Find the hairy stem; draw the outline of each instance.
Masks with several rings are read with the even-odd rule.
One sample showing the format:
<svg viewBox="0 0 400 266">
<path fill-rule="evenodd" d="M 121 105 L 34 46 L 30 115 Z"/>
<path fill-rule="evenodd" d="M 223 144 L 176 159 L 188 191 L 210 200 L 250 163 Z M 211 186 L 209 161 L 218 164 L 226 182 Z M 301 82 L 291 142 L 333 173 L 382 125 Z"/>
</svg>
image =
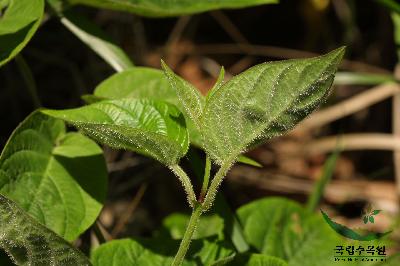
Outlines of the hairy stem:
<svg viewBox="0 0 400 266">
<path fill-rule="evenodd" d="M 211 183 L 206 195 L 205 199 L 203 203 L 203 207 L 204 211 L 206 211 L 210 209 L 215 199 L 219 187 L 222 182 L 223 179 L 232 165 L 234 161 L 235 160 L 228 160 L 223 164 L 215 175 Z"/>
<path fill-rule="evenodd" d="M 193 187 L 190 180 L 188 176 L 185 172 L 180 166 L 176 164 L 177 165 L 170 165 L 169 167 L 177 177 L 178 177 L 182 184 L 184 188 L 187 195 L 187 199 L 191 207 L 194 208 L 196 202 L 196 197 L 194 192 Z"/>
<path fill-rule="evenodd" d="M 206 161 L 204 175 L 202 187 L 199 199 L 200 203 L 201 202 L 203 201 L 205 196 L 207 192 L 209 181 L 211 166 L 211 161 L 209 156 L 207 154 L 206 159 Z"/>
<path fill-rule="evenodd" d="M 201 215 L 203 211 L 202 205 L 201 205 L 197 203 L 193 211 L 191 216 L 187 227 L 177 253 L 172 263 L 172 266 L 178 266 L 182 265 L 183 261 L 188 250 L 190 245 L 191 240 L 195 231 Z"/>
</svg>

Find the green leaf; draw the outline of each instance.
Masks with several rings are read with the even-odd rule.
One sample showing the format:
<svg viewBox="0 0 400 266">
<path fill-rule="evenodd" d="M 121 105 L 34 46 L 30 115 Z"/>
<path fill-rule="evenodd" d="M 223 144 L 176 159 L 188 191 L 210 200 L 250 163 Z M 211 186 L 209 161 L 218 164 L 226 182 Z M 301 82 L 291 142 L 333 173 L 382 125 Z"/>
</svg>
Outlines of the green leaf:
<svg viewBox="0 0 400 266">
<path fill-rule="evenodd" d="M 130 266 L 137 265 L 146 266 L 169 265 L 171 264 L 173 259 L 172 257 L 160 255 L 147 249 L 138 242 L 132 239 L 123 239 L 119 240 L 114 240 L 100 246 L 93 251 L 91 255 L 91 260 L 94 266 Z"/>
<path fill-rule="evenodd" d="M 244 231 L 247 241 L 260 252 L 266 255 L 278 257 L 287 261 L 290 266 L 304 265 L 311 266 L 336 265 L 331 258 L 334 247 L 343 242 L 329 227 L 318 214 L 309 214 L 305 209 L 295 202 L 281 198 L 268 198 L 255 201 L 243 206 L 238 209 L 238 214 L 244 228 Z"/>
<path fill-rule="evenodd" d="M 123 100 L 111 100 L 103 101 L 79 108 L 63 110 L 43 110 L 42 112 L 51 116 L 62 119 L 80 129 L 86 134 L 101 143 L 106 144 L 114 148 L 132 150 L 150 156 L 167 165 L 173 165 L 177 163 L 181 157 L 185 155 L 188 149 L 188 134 L 185 125 L 184 117 L 177 108 L 172 105 L 159 101 L 136 99 L 125 99 Z"/>
<path fill-rule="evenodd" d="M 161 238 L 159 239 L 130 239 L 114 240 L 102 245 L 93 251 L 91 255 L 91 260 L 94 266 L 132 266 L 136 265 L 145 266 L 167 266 L 171 265 L 174 256 L 178 248 L 179 240 L 174 240 Z M 233 252 L 228 245 L 221 241 L 215 241 L 215 238 L 206 238 L 208 239 L 195 240 L 192 242 L 183 265 L 209 265 L 218 260 L 230 256 Z"/>
<path fill-rule="evenodd" d="M 209 97 L 202 113 L 201 130 L 204 137 L 204 145 L 206 150 L 215 161 L 220 165 L 234 161 L 240 153 L 244 152 L 253 142 L 267 139 L 280 134 L 292 128 L 316 108 L 327 96 L 338 65 L 344 53 L 344 48 L 340 48 L 330 53 L 316 58 L 290 60 L 260 64 L 236 76 L 226 83 Z"/>
<path fill-rule="evenodd" d="M 216 91 L 224 84 L 225 71 L 224 67 L 221 67 L 219 75 L 213 87 L 207 94 L 206 100 Z"/>
<path fill-rule="evenodd" d="M 149 99 L 162 100 L 175 105 L 184 113 L 185 108 L 179 99 L 176 90 L 172 87 L 162 71 L 156 69 L 143 67 L 136 67 L 113 75 L 98 85 L 94 91 L 94 95 L 86 95 L 82 96 L 86 103 L 92 103 L 106 99 L 122 99 L 126 98 Z M 186 116 L 186 123 L 189 134 L 190 143 L 198 147 L 202 147 L 202 140 L 200 132 L 196 128 L 189 116 Z M 239 162 L 258 167 L 261 167 L 261 164 L 245 156 L 239 156 Z M 221 73 L 214 87 L 221 86 L 223 81 L 223 67 Z M 195 97 L 200 97 L 200 101 L 204 103 L 204 97 L 198 93 L 194 91 Z M 173 78 L 180 80 L 179 76 Z"/>
<path fill-rule="evenodd" d="M 204 215 L 205 216 L 201 216 L 200 221 L 197 226 L 196 230 L 194 234 L 193 239 L 198 239 L 207 237 L 215 235 L 222 237 L 223 235 L 224 224 L 224 220 L 217 215 L 212 215 L 208 216 Z M 182 239 L 188 223 L 190 218 L 188 215 L 177 213 L 170 215 L 164 219 L 162 224 L 163 226 L 162 230 L 167 232 L 169 237 L 173 239 Z"/>
<path fill-rule="evenodd" d="M 228 265 L 233 266 L 287 266 L 288 264 L 284 261 L 281 259 L 274 257 L 261 254 L 243 254 L 236 256 L 234 260 Z"/>
<path fill-rule="evenodd" d="M 400 60 L 400 11 L 399 12 L 395 13 L 396 12 L 392 12 L 391 16 L 394 28 L 394 40 L 396 47 L 398 60 Z M 399 11 L 400 9 L 400 3 L 399 5 L 398 3 Z"/>
<path fill-rule="evenodd" d="M 369 221 L 372 223 L 374 223 L 374 218 L 371 214 L 371 216 L 369 216 Z"/>
<path fill-rule="evenodd" d="M 364 216 L 363 219 L 364 224 L 367 224 L 368 222 L 368 216 Z"/>
<path fill-rule="evenodd" d="M 156 69 L 143 67 L 136 67 L 113 75 L 98 85 L 94 92 L 94 96 L 110 99 L 139 98 L 140 99 L 144 98 L 149 99 L 162 100 L 177 106 L 179 110 L 184 111 L 184 107 L 180 102 L 176 93 L 175 89 L 172 88 L 162 71 Z M 189 132 L 190 142 L 197 146 L 201 146 L 201 136 L 199 132 L 191 121 L 189 117 L 186 117 L 187 128 Z M 95 99 L 89 99 L 93 101 Z"/>
<path fill-rule="evenodd" d="M 212 10 L 224 8 L 241 8 L 265 4 L 278 3 L 278 0 L 215 0 L 211 1 L 207 0 L 195 0 L 197 1 L 189 0 L 117 0 L 119 1 L 111 0 L 67 0 L 73 4 L 83 4 L 101 8 L 112 9 L 131 12 L 139 15 L 153 17 L 160 17 L 184 15 L 208 11 L 208 10 Z"/>
<path fill-rule="evenodd" d="M 44 10 L 44 0 L 8 0 L 8 6 L 4 15 L 0 19 L 0 66 L 2 66 L 18 54 L 26 45 L 35 33 L 41 22 Z"/>
<path fill-rule="evenodd" d="M 315 210 L 324 194 L 325 188 L 326 186 L 330 181 L 334 172 L 336 164 L 336 162 L 339 156 L 339 149 L 337 148 L 335 152 L 329 156 L 329 157 L 324 164 L 323 170 L 321 176 L 314 186 L 313 190 L 308 199 L 307 204 L 307 209 L 311 212 Z"/>
<path fill-rule="evenodd" d="M 106 195 L 107 177 L 107 171 L 101 149 L 92 141 L 79 133 L 66 133 L 64 122 L 46 116 L 38 112 L 34 112 L 17 127 L 8 141 L 0 157 L 0 192 L 16 202 L 31 215 L 39 221 L 69 241 L 74 240 L 94 222 L 100 211 Z"/>
<path fill-rule="evenodd" d="M 379 3 L 383 6 L 384 6 L 390 10 L 399 14 L 400 14 L 400 4 L 395 0 L 375 0 Z"/>
<path fill-rule="evenodd" d="M 247 242 L 262 253 L 278 257 L 285 258 L 285 249 L 289 249 L 289 246 L 284 246 L 285 242 L 283 240 L 285 237 L 282 233 L 287 231 L 288 233 L 290 228 L 296 228 L 296 226 L 300 228 L 298 224 L 302 214 L 302 207 L 296 203 L 288 200 L 277 198 L 271 198 L 267 199 L 254 201 L 239 208 L 237 212 L 240 221 L 241 221 Z"/>
<path fill-rule="evenodd" d="M 400 265 L 400 254 L 398 253 L 396 254 L 395 254 L 387 258 L 385 262 L 374 264 L 374 266 L 396 266 Z"/>
<path fill-rule="evenodd" d="M 179 101 L 173 88 L 169 84 L 162 71 L 156 69 L 144 67 L 136 67 L 124 71 L 113 75 L 102 82 L 95 88 L 93 95 L 110 99 L 135 98 L 147 98 L 167 101 L 178 106 Z"/>
<path fill-rule="evenodd" d="M 380 213 L 382 211 L 380 210 L 373 210 L 372 213 L 372 215 L 376 215 Z"/>
<path fill-rule="evenodd" d="M 257 167 L 261 168 L 263 167 L 262 164 L 261 164 L 255 160 L 250 158 L 243 155 L 241 155 L 239 156 L 237 161 L 241 163 Z"/>
<path fill-rule="evenodd" d="M 164 72 L 168 79 L 170 83 L 172 88 L 174 88 L 180 104 L 183 108 L 182 112 L 192 121 L 196 128 L 196 129 L 200 130 L 201 126 L 200 117 L 202 116 L 202 112 L 204 107 L 204 98 L 201 94 L 196 88 L 186 81 L 178 76 L 161 60 L 161 64 L 164 70 Z"/>
<path fill-rule="evenodd" d="M 134 66 L 128 55 L 117 45 L 95 24 L 83 16 L 71 10 L 59 15 L 62 24 L 67 28 L 77 37 L 101 57 L 112 67 L 119 72 Z"/>
<path fill-rule="evenodd" d="M 0 248 L 5 250 L 17 265 L 58 265 L 69 266 L 82 265 L 91 265 L 89 261 L 81 252 L 74 248 L 66 241 L 44 226 L 31 217 L 15 203 L 0 194 Z"/>
</svg>

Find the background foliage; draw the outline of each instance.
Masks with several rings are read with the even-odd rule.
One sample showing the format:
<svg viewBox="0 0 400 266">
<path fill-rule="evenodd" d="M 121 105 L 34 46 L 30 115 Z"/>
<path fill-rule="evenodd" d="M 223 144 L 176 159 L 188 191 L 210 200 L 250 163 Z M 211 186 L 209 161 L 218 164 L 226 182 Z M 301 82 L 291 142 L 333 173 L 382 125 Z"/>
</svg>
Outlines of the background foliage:
<svg viewBox="0 0 400 266">
<path fill-rule="evenodd" d="M 331 265 L 333 248 L 344 240 L 328 228 L 316 210 L 319 206 L 350 227 L 363 226 L 362 211 L 369 204 L 382 211 L 367 228 L 383 232 L 398 225 L 398 190 L 400 167 L 397 137 L 400 133 L 399 100 L 396 67 L 400 33 L 399 6 L 394 0 L 366 1 L 322 0 L 282 1 L 260 0 L 180 1 L 140 1 L 52 0 L 0 0 L 0 118 L 2 122 L 0 140 L 3 150 L 0 159 L 1 224 L 0 245 L 22 265 L 34 260 L 43 264 L 78 265 L 90 264 L 83 254 L 89 255 L 93 265 L 169 265 L 176 250 L 188 219 L 185 197 L 178 181 L 164 166 L 175 164 L 180 158 L 184 168 L 190 172 L 196 193 L 200 190 L 204 155 L 198 148 L 205 147 L 221 166 L 249 146 L 259 146 L 239 159 L 259 168 L 243 164 L 232 169 L 210 214 L 202 219 L 184 265 L 302 265 Z M 312 96 L 287 106 L 287 98 L 308 94 L 313 79 L 326 88 L 333 79 L 332 75 L 322 75 L 338 61 L 340 52 L 330 54 L 310 68 L 301 60 L 254 67 L 222 86 L 222 82 L 252 66 L 269 60 L 309 57 L 327 52 L 343 45 L 348 47 L 336 79 L 333 93 L 319 112 L 288 134 L 261 145 L 253 137 L 278 135 L 289 128 L 315 106 L 319 99 L 328 97 L 323 89 Z M 284 93 L 272 95 L 249 82 L 261 72 L 270 72 Z M 101 144 L 112 141 L 112 147 L 130 149 L 138 152 L 118 151 L 103 147 L 58 120 L 42 113 L 69 122 Z M 389 254 L 399 253 L 399 232 L 395 231 L 381 243 L 387 245 Z M 204 123 L 208 136 L 225 135 L 221 144 L 218 138 L 200 139 L 199 123 Z M 237 118 L 245 111 L 255 115 L 250 124 Z M 39 106 L 67 111 L 47 111 L 30 113 Z M 161 71 L 160 57 L 165 60 L 169 81 Z M 176 76 L 166 65 L 198 88 L 200 92 Z M 265 115 L 284 117 L 282 121 L 266 121 Z M 182 89 L 180 102 L 170 83 Z M 385 265 L 397 265 L 399 258 L 393 255 Z M 297 67 L 305 68 L 311 75 L 306 80 Z M 141 146 L 130 141 L 131 137 L 143 139 Z M 1 265 L 10 263 L 6 256 L 0 256 Z M 201 118 L 205 99 L 211 99 Z M 295 91 L 288 91 L 290 82 L 295 82 Z M 108 127 L 99 128 L 98 123 L 108 123 Z M 338 138 L 344 151 L 338 152 Z M 217 113 L 229 118 L 222 121 Z M 189 148 L 188 135 L 194 145 Z M 187 132 L 182 114 L 186 115 Z M 230 87 L 235 82 L 244 86 Z M 157 159 L 161 164 L 143 155 Z M 296 69 L 290 66 L 297 61 Z"/>
</svg>

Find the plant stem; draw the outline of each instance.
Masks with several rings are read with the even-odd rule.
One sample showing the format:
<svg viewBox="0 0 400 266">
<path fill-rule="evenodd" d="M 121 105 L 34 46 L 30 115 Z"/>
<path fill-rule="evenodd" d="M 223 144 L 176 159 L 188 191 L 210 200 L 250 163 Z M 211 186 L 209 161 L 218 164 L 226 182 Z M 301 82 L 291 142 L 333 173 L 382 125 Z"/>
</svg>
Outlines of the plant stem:
<svg viewBox="0 0 400 266">
<path fill-rule="evenodd" d="M 190 180 L 188 176 L 185 172 L 180 166 L 176 164 L 177 165 L 170 165 L 169 167 L 177 177 L 178 177 L 182 184 L 184 188 L 187 195 L 187 199 L 191 207 L 194 208 L 196 201 L 197 203 L 196 197 L 194 192 L 193 187 Z"/>
<path fill-rule="evenodd" d="M 202 187 L 200 195 L 199 200 L 201 203 L 203 201 L 205 196 L 207 192 L 209 181 L 211 166 L 211 161 L 209 156 L 207 154 L 206 157 L 206 161 L 204 175 Z"/>
<path fill-rule="evenodd" d="M 191 216 L 187 227 L 177 253 L 172 263 L 172 266 L 180 266 L 183 262 L 185 256 L 189 248 L 190 243 L 197 226 L 198 222 L 203 211 L 202 205 L 201 205 L 197 203 L 193 211 Z"/>
<path fill-rule="evenodd" d="M 15 57 L 15 59 L 16 63 L 23 78 L 27 86 L 29 92 L 31 96 L 34 107 L 37 108 L 41 107 L 41 102 L 38 96 L 36 83 L 33 76 L 32 72 L 30 68 L 23 57 L 19 55 Z"/>
<path fill-rule="evenodd" d="M 216 195 L 218 191 L 218 187 L 219 187 L 223 179 L 232 165 L 234 161 L 235 160 L 228 160 L 223 164 L 215 175 L 211 183 L 206 195 L 205 199 L 203 203 L 203 207 L 204 211 L 206 211 L 211 208 L 212 205 L 215 199 Z"/>
</svg>

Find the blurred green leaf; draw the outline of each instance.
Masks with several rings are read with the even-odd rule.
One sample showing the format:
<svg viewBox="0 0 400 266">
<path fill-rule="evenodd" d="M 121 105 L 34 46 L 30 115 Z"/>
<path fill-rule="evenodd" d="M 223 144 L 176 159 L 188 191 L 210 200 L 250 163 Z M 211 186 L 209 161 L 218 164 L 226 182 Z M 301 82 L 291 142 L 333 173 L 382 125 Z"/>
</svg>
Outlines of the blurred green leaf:
<svg viewBox="0 0 400 266">
<path fill-rule="evenodd" d="M 325 188 L 326 186 L 330 181 L 334 172 L 337 160 L 339 156 L 339 150 L 337 149 L 334 153 L 329 156 L 324 165 L 321 177 L 320 177 L 316 183 L 313 188 L 313 190 L 308 199 L 307 204 L 307 208 L 309 212 L 313 212 L 315 210 L 324 194 Z"/>
<path fill-rule="evenodd" d="M 265 4 L 278 3 L 278 0 L 215 0 L 211 1 L 207 0 L 195 0 L 197 1 L 189 0 L 120 0 L 116 1 L 112 0 L 67 0 L 72 4 L 83 4 L 101 8 L 112 9 L 131 12 L 139 15 L 153 17 L 161 17 L 185 15 L 223 8 L 241 8 Z"/>
<path fill-rule="evenodd" d="M 63 239 L 47 228 L 32 218 L 22 209 L 17 204 L 0 194 L 0 248 L 4 249 L 12 258 L 17 265 L 61 265 L 65 266 L 86 265 L 91 265 L 88 259 L 80 252 Z"/>
<path fill-rule="evenodd" d="M 0 193 L 12 199 L 36 219 L 69 241 L 74 240 L 94 222 L 100 211 L 106 194 L 107 178 L 107 171 L 101 149 L 92 141 L 79 133 L 66 133 L 64 122 L 46 116 L 38 112 L 34 112 L 15 129 L 2 152 L 0 159 Z"/>
<path fill-rule="evenodd" d="M 369 216 L 369 221 L 372 223 L 374 223 L 374 218 L 371 214 L 371 216 Z"/>
<path fill-rule="evenodd" d="M 118 149 L 129 149 L 150 156 L 167 165 L 172 165 L 177 163 L 181 157 L 185 155 L 188 149 L 188 136 L 183 115 L 175 106 L 161 101 L 137 99 L 125 99 L 123 100 L 106 100 L 79 108 L 62 110 L 43 110 L 42 112 L 48 115 L 62 119 L 75 126 L 89 136 L 102 143 Z"/>
<path fill-rule="evenodd" d="M 91 255 L 91 260 L 94 266 L 129 266 L 133 265 L 148 266 L 167 266 L 171 265 L 174 256 L 179 244 L 179 240 L 163 239 L 130 239 L 114 240 L 102 245 L 93 251 Z M 233 251 L 224 242 L 215 240 L 215 238 L 209 238 L 205 239 L 197 240 L 192 241 L 190 249 L 183 264 L 185 266 L 206 265 L 210 265 L 215 261 L 232 255 Z"/>
<path fill-rule="evenodd" d="M 119 72 L 134 66 L 128 55 L 117 45 L 95 24 L 83 16 L 80 15 L 72 10 L 70 10 L 60 15 L 60 19 L 62 24 L 67 28 L 77 37 L 101 57 L 112 67 Z"/>
<path fill-rule="evenodd" d="M 372 213 L 372 215 L 376 215 L 380 213 L 382 211 L 380 210 L 373 210 Z"/>
<path fill-rule="evenodd" d="M 200 221 L 197 226 L 196 230 L 194 234 L 193 239 L 197 239 L 204 238 L 215 235 L 219 236 L 220 238 L 223 236 L 224 222 L 222 218 L 217 215 L 201 216 Z M 162 230 L 167 232 L 169 236 L 173 239 L 182 239 L 188 223 L 190 216 L 184 214 L 176 213 L 170 215 L 163 220 L 162 225 Z"/>
<path fill-rule="evenodd" d="M 162 71 L 156 69 L 144 67 L 136 67 L 113 75 L 101 82 L 95 89 L 93 94 L 96 96 L 112 99 L 133 98 L 146 98 L 166 101 L 179 106 L 177 97 L 175 91 L 170 86 Z"/>
<path fill-rule="evenodd" d="M 91 253 L 91 260 L 94 266 L 131 266 L 135 265 L 148 266 L 169 265 L 172 263 L 173 257 L 167 256 L 153 252 L 140 244 L 140 243 L 132 239 L 122 239 L 118 240 L 114 240 L 101 245 L 97 248 Z"/>
<path fill-rule="evenodd" d="M 2 66 L 18 54 L 26 45 L 32 37 L 40 25 L 44 10 L 44 0 L 10 0 L 1 4 L 8 4 L 5 14 L 0 19 L 0 66 Z"/>
<path fill-rule="evenodd" d="M 400 13 L 400 3 L 398 1 L 394 0 L 376 0 L 377 2 L 386 7 L 390 10 L 398 13 L 399 15 Z"/>
<path fill-rule="evenodd" d="M 391 17 L 392 17 L 392 21 L 394 26 L 394 39 L 397 50 L 397 56 L 399 61 L 400 59 L 400 11 L 396 13 L 394 12 L 392 12 Z M 400 7 L 399 8 L 400 10 Z"/>
<path fill-rule="evenodd" d="M 265 63 L 253 67 L 236 76 L 226 83 L 208 98 L 201 116 L 201 130 L 204 137 L 204 147 L 208 154 L 220 165 L 236 160 L 238 155 L 246 150 L 256 140 L 264 140 L 280 134 L 292 128 L 300 121 L 315 109 L 326 97 L 329 93 L 329 89 L 334 79 L 334 75 L 344 53 L 344 48 L 340 48 L 330 53 L 316 58 L 291 60 Z"/>
<path fill-rule="evenodd" d="M 364 224 L 367 224 L 368 222 L 368 216 L 364 216 L 363 219 Z"/>
<path fill-rule="evenodd" d="M 249 165 L 256 167 L 262 168 L 263 166 L 263 165 L 253 159 L 250 158 L 243 155 L 240 155 L 238 158 L 238 162 L 241 163 Z"/>
<path fill-rule="evenodd" d="M 244 228 L 244 232 L 247 240 L 255 249 L 263 254 L 281 258 L 288 262 L 288 265 L 293 266 L 303 265 L 312 266 L 336 265 L 339 264 L 331 259 L 331 255 L 335 246 L 341 243 L 341 239 L 337 235 L 323 220 L 319 215 L 309 213 L 301 206 L 297 203 L 283 198 L 267 198 L 252 202 L 239 208 L 237 212 Z"/>
<path fill-rule="evenodd" d="M 386 261 L 385 261 L 381 263 L 377 263 L 376 265 L 373 266 L 396 266 L 400 265 L 400 254 L 398 253 L 396 254 L 395 254 L 387 258 Z"/>
<path fill-rule="evenodd" d="M 288 264 L 284 261 L 281 259 L 274 257 L 262 254 L 243 254 L 236 256 L 234 260 L 230 263 L 227 265 L 234 266 L 287 266 Z"/>
<path fill-rule="evenodd" d="M 380 74 L 367 73 L 345 72 L 339 72 L 335 74 L 334 84 L 337 85 L 378 85 L 387 82 L 395 82 L 396 80 L 392 75 Z"/>
</svg>

